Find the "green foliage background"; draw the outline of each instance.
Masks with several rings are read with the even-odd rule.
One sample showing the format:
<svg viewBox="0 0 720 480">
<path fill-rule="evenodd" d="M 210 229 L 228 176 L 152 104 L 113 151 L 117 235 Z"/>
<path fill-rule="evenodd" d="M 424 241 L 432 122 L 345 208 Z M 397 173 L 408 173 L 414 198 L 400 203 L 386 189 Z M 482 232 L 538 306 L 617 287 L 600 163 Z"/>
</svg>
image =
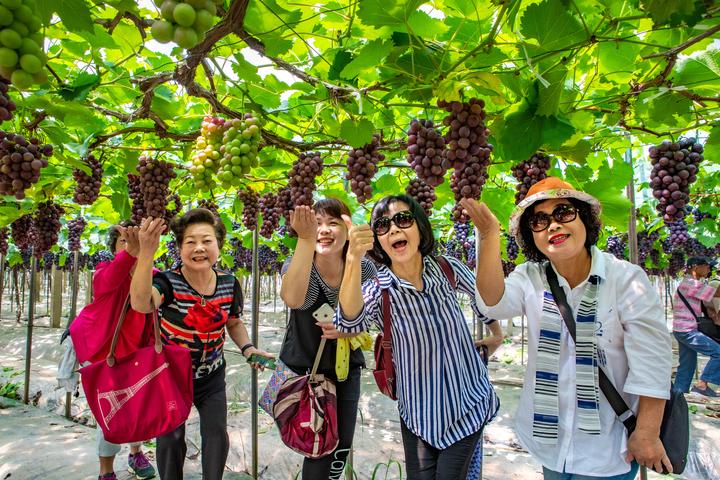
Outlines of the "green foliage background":
<svg viewBox="0 0 720 480">
<path fill-rule="evenodd" d="M 319 181 L 319 194 L 336 196 L 351 204 L 357 221 L 367 220 L 367 208 L 358 204 L 343 179 L 346 150 L 367 142 L 375 132 L 382 135 L 386 160 L 374 181 L 374 198 L 403 190 L 413 174 L 404 157 L 404 138 L 411 119 L 428 118 L 440 123 L 446 113 L 436 107 L 437 100 L 485 99 L 494 152 L 489 180 L 482 195 L 505 224 L 513 205 L 514 183 L 509 168 L 540 149 L 556 157 L 555 171 L 602 200 L 605 225 L 625 232 L 630 208 L 624 190 L 635 171 L 639 191 L 647 187 L 647 145 L 685 135 L 706 137 L 706 158 L 693 193 L 693 204 L 716 218 L 719 212 L 720 96 L 720 5 L 710 0 L 346 0 L 303 3 L 289 0 L 226 0 L 220 11 L 225 15 L 198 46 L 189 51 L 160 45 L 151 39 L 149 26 L 159 13 L 152 3 L 127 0 L 37 0 L 47 39 L 51 81 L 28 92 L 10 91 L 18 106 L 14 120 L 2 124 L 3 130 L 34 134 L 56 145 L 55 155 L 24 201 L 5 196 L 0 207 L 0 225 L 6 225 L 48 197 L 65 206 L 68 218 L 83 214 L 89 221 L 87 249 L 98 250 L 106 227 L 129 215 L 126 174 L 133 171 L 140 153 L 160 154 L 177 165 L 178 177 L 171 186 L 188 205 L 198 198 L 214 198 L 222 207 L 226 222 L 240 217 L 236 191 L 197 192 L 186 170 L 203 115 L 210 113 L 233 118 L 252 111 L 265 124 L 260 166 L 247 176 L 245 185 L 262 192 L 276 190 L 287 182 L 287 173 L 299 150 L 321 151 L 328 167 Z M 105 174 L 101 198 L 92 207 L 82 208 L 72 203 L 72 170 L 89 151 L 102 158 Z M 447 232 L 453 200 L 447 181 L 439 187 L 433 222 Z M 708 247 L 718 242 L 718 221 L 706 221 L 692 230 Z M 640 228 L 657 224 L 651 201 L 640 195 L 639 202 L 648 204 Z"/>
</svg>

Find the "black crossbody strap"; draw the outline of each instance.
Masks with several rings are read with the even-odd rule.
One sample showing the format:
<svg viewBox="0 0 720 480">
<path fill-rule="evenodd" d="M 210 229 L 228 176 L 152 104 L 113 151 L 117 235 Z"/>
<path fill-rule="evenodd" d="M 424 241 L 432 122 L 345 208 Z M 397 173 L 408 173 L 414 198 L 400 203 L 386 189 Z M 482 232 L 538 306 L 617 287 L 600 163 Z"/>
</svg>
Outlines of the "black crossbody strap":
<svg viewBox="0 0 720 480">
<path fill-rule="evenodd" d="M 698 321 L 698 317 L 694 310 L 689 303 L 685 297 L 681 292 L 679 288 L 678 287 L 677 292 L 677 293 L 680 298 L 685 305 L 692 314 L 696 321 L 697 323 Z"/>
<path fill-rule="evenodd" d="M 599 375 L 599 386 L 616 414 L 626 427 L 629 436 L 635 429 L 637 420 L 634 414 L 605 373 L 601 367 L 598 367 Z M 571 336 L 574 342 L 576 339 L 576 326 L 572 311 L 568 303 L 563 289 L 560 287 L 556 273 L 548 261 L 546 268 L 546 274 L 551 291 L 555 301 Z"/>
</svg>

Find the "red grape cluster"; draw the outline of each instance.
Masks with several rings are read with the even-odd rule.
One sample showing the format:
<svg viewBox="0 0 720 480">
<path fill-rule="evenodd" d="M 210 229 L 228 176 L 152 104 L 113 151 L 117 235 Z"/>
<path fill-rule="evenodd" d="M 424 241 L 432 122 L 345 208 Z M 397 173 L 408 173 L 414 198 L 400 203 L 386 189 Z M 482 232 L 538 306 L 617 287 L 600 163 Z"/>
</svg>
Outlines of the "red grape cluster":
<svg viewBox="0 0 720 480">
<path fill-rule="evenodd" d="M 367 144 L 361 149 L 353 149 L 348 153 L 346 178 L 350 183 L 350 187 L 360 203 L 364 203 L 372 196 L 372 190 L 371 181 L 378 169 L 378 164 L 386 157 L 381 153 L 377 151 L 380 144 L 380 137 L 377 135 L 373 135 L 372 143 Z"/>
<path fill-rule="evenodd" d="M 50 201 L 40 203 L 33 219 L 34 245 L 34 254 L 38 259 L 58 242 L 58 235 L 61 227 L 60 218 L 65 212 L 64 208 Z"/>
<path fill-rule="evenodd" d="M 279 216 L 283 216 L 286 220 L 286 224 L 289 225 L 290 223 L 289 218 L 289 214 L 293 207 L 291 191 L 290 187 L 287 186 L 282 188 L 278 191 L 276 205 L 276 210 Z"/>
<path fill-rule="evenodd" d="M 80 169 L 73 169 L 73 176 L 76 182 L 76 186 L 74 196 L 74 200 L 80 205 L 92 205 L 98 198 L 102 184 L 103 169 L 101 163 L 91 153 L 82 161 L 90 168 L 91 174 L 89 175 Z"/>
<path fill-rule="evenodd" d="M 156 158 L 141 156 L 137 167 L 140 180 L 140 189 L 143 199 L 143 204 L 146 215 L 153 218 L 164 218 L 166 215 L 166 207 L 170 198 L 169 189 L 169 182 L 176 177 L 176 175 L 171 164 Z"/>
<path fill-rule="evenodd" d="M 406 188 L 406 193 L 417 201 L 424 210 L 426 215 L 430 216 L 433 203 L 437 198 L 434 187 L 428 184 L 418 177 L 417 179 L 412 180 Z"/>
<path fill-rule="evenodd" d="M 268 192 L 259 199 L 259 206 L 262 217 L 262 223 L 260 233 L 264 238 L 271 238 L 274 231 L 278 230 L 280 218 L 280 213 L 277 207 L 278 200 L 278 196 L 272 192 Z"/>
<path fill-rule="evenodd" d="M 0 123 L 3 121 L 8 121 L 12 119 L 13 113 L 16 109 L 16 105 L 14 101 L 10 98 L 8 92 L 9 87 L 9 83 L 5 78 L 0 77 Z"/>
<path fill-rule="evenodd" d="M 697 178 L 698 167 L 703 159 L 703 146 L 693 138 L 684 138 L 675 143 L 665 139 L 660 145 L 650 147 L 649 151 L 652 167 L 650 178 L 650 185 L 653 190 L 653 195 L 658 201 L 657 210 L 662 216 L 665 222 L 669 223 L 683 218 L 686 213 L 685 207 L 689 198 L 689 187 Z"/>
<path fill-rule="evenodd" d="M 48 165 L 47 157 L 52 155 L 54 148 L 50 145 L 41 145 L 37 138 L 31 137 L 29 141 L 21 135 L 0 131 L 0 195 L 13 195 L 19 200 L 25 199 L 25 190 L 39 180 L 41 169 Z"/>
<path fill-rule="evenodd" d="M 11 237 L 15 246 L 22 252 L 29 252 L 34 242 L 33 222 L 32 217 L 29 213 L 20 217 L 11 223 Z"/>
<path fill-rule="evenodd" d="M 169 225 L 172 220 L 178 215 L 179 215 L 183 207 L 181 199 L 178 194 L 174 194 L 169 197 L 168 206 L 170 205 L 170 201 L 172 201 L 173 208 L 168 208 L 165 210 L 165 214 L 164 218 L 166 223 Z"/>
<path fill-rule="evenodd" d="M 487 178 L 487 167 L 489 163 L 489 158 L 481 158 L 473 156 L 465 162 L 464 166 L 459 168 L 455 168 L 451 176 L 451 188 L 454 193 L 456 202 L 452 213 L 454 221 L 466 223 L 469 221 L 469 217 L 463 213 L 463 208 L 459 202 L 462 198 L 468 198 L 479 199 L 481 195 L 482 190 Z"/>
<path fill-rule="evenodd" d="M 77 219 L 71 220 L 67 222 L 68 234 L 68 249 L 72 252 L 79 251 L 81 247 L 81 237 L 87 224 L 87 222 L 84 217 L 78 217 Z"/>
<path fill-rule="evenodd" d="M 197 208 L 203 208 L 211 211 L 216 218 L 220 218 L 219 209 L 218 205 L 211 200 L 202 199 L 198 201 Z"/>
<path fill-rule="evenodd" d="M 415 119 L 411 122 L 408 136 L 407 157 L 408 161 L 417 174 L 418 179 L 422 180 L 433 188 L 440 184 L 444 181 L 444 176 L 450 165 L 449 161 L 443 159 L 443 154 L 445 147 L 445 140 L 434 126 L 433 121 L 424 119 L 420 120 Z"/>
<path fill-rule="evenodd" d="M 489 159 L 492 148 L 487 142 L 489 132 L 484 123 L 485 116 L 483 100 L 473 98 L 465 103 L 457 101 L 449 102 L 442 100 L 438 102 L 438 106 L 451 113 L 442 120 L 444 125 L 450 127 L 444 138 L 447 149 L 443 151 L 444 157 L 448 160 L 447 167 L 459 168 L 474 157 Z"/>
<path fill-rule="evenodd" d="M 512 167 L 512 174 L 519 182 L 516 186 L 515 203 L 517 204 L 525 198 L 530 187 L 547 177 L 547 172 L 550 167 L 550 158 L 539 152 L 534 154 L 528 159 Z"/>
<path fill-rule="evenodd" d="M 243 225 L 249 230 L 253 231 L 257 228 L 257 224 L 259 208 L 259 196 L 252 190 L 248 188 L 247 190 L 241 190 L 238 192 L 238 196 L 243 205 Z"/>
<path fill-rule="evenodd" d="M 7 227 L 2 227 L 4 228 L 0 228 L 0 255 L 6 255 L 8 252 L 9 247 L 8 240 L 9 232 Z"/>
<path fill-rule="evenodd" d="M 323 160 L 318 153 L 309 152 L 307 153 L 301 153 L 298 158 L 294 163 L 289 173 L 289 181 L 291 204 L 293 206 L 298 206 L 302 205 L 309 206 L 313 205 L 313 193 L 316 189 L 315 178 L 321 174 L 323 169 Z"/>
<path fill-rule="evenodd" d="M 144 206 L 143 197 L 140 185 L 141 181 L 139 176 L 134 174 L 129 173 L 127 174 L 128 180 L 128 187 L 129 197 L 132 203 L 131 212 L 131 221 L 137 225 L 141 224 L 142 219 L 146 217 Z"/>
</svg>

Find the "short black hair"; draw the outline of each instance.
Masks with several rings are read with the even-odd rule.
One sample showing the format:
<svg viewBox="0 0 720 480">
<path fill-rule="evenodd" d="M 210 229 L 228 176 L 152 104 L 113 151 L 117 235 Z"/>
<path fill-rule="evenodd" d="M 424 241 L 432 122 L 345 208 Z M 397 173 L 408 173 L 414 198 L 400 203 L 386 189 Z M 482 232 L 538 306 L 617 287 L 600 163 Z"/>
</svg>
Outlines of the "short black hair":
<svg viewBox="0 0 720 480">
<path fill-rule="evenodd" d="M 123 220 L 117 225 L 111 226 L 108 232 L 107 243 L 107 247 L 111 254 L 115 255 L 116 245 L 117 247 L 117 241 L 120 236 L 118 226 L 127 227 L 136 226 L 136 224 L 129 220 Z"/>
<path fill-rule="evenodd" d="M 584 225 L 586 232 L 585 247 L 590 254 L 591 247 L 597 244 L 602 226 L 599 216 L 594 213 L 592 207 L 586 202 L 573 198 L 566 198 L 578 211 L 578 215 Z M 520 219 L 520 235 L 522 239 L 522 251 L 525 257 L 528 261 L 540 263 L 548 258 L 536 247 L 532 231 L 529 225 L 529 218 L 535 212 L 535 207 L 547 200 L 543 200 L 534 203 L 526 208 Z"/>
<path fill-rule="evenodd" d="M 376 203 L 372 211 L 370 224 L 373 225 L 376 220 L 382 217 L 388 212 L 390 205 L 398 202 L 402 202 L 408 205 L 410 211 L 413 215 L 419 231 L 420 237 L 419 251 L 423 257 L 432 254 L 435 248 L 435 240 L 430 222 L 424 210 L 415 199 L 407 195 L 398 195 L 386 196 Z M 377 262 L 388 266 L 392 263 L 390 258 L 382 248 L 376 235 L 375 234 L 373 248 L 367 253 L 371 258 Z"/>
<path fill-rule="evenodd" d="M 226 229 L 220 218 L 214 215 L 211 210 L 204 208 L 195 208 L 190 210 L 180 217 L 178 217 L 171 222 L 170 228 L 175 237 L 176 243 L 180 249 L 184 238 L 185 231 L 190 225 L 203 223 L 211 225 L 214 230 L 219 249 L 222 249 L 226 233 Z"/>
</svg>

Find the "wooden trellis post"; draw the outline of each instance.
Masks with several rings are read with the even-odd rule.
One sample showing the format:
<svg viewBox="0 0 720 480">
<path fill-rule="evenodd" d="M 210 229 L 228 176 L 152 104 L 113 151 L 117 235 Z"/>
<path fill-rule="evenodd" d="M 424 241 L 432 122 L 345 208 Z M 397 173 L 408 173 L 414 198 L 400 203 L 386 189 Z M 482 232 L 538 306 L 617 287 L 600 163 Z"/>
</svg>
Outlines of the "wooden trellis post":
<svg viewBox="0 0 720 480">
<path fill-rule="evenodd" d="M 63 301 L 62 296 L 62 272 L 53 264 L 51 269 L 52 287 L 51 324 L 52 328 L 58 328 L 61 326 L 62 308 Z"/>
</svg>

